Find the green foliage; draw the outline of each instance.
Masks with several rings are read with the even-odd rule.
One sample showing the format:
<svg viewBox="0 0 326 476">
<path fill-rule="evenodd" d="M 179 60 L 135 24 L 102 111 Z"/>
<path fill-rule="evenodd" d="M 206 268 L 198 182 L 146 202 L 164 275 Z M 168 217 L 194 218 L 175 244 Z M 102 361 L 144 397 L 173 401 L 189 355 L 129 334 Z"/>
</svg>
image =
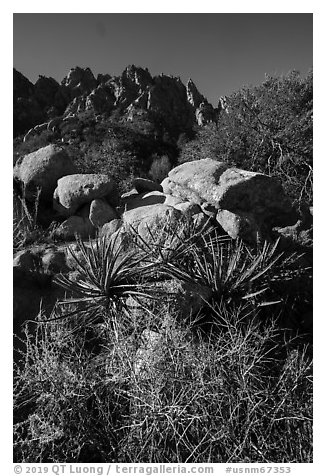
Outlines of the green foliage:
<svg viewBox="0 0 326 476">
<path fill-rule="evenodd" d="M 261 85 L 253 87 L 245 87 L 226 98 L 227 110 L 222 110 L 217 129 L 212 126 L 207 126 L 199 130 L 195 139 L 187 143 L 182 150 L 179 159 L 180 163 L 210 156 L 246 170 L 252 170 L 268 174 L 277 177 L 282 183 L 286 192 L 291 198 L 299 203 L 303 201 L 312 204 L 312 153 L 313 149 L 312 136 L 313 80 L 312 72 L 302 79 L 297 72 L 292 72 L 285 76 L 277 77 L 267 77 Z"/>
</svg>

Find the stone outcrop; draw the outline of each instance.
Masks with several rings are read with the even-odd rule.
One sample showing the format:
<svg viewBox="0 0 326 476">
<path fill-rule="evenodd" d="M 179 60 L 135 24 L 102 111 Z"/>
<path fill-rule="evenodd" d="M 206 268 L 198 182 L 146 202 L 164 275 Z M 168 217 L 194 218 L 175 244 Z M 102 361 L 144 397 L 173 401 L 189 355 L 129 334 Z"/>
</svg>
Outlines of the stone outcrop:
<svg viewBox="0 0 326 476">
<path fill-rule="evenodd" d="M 95 228 L 89 219 L 90 218 L 73 215 L 68 218 L 55 230 L 54 235 L 57 238 L 64 240 L 74 240 L 77 235 L 83 239 L 87 239 L 95 236 Z"/>
<path fill-rule="evenodd" d="M 114 219 L 107 223 L 106 223 L 101 227 L 100 232 L 100 237 L 104 237 L 109 238 L 122 227 L 123 223 L 124 222 L 120 219 Z"/>
<path fill-rule="evenodd" d="M 53 193 L 57 185 L 57 180 L 64 176 L 68 176 L 75 172 L 75 168 L 65 150 L 58 146 L 51 144 L 25 156 L 18 160 L 14 168 L 14 179 L 25 188 L 25 195 L 27 199 L 33 199 L 39 187 L 41 190 L 41 199 L 52 201 Z"/>
<path fill-rule="evenodd" d="M 52 106 L 58 106 L 58 100 L 59 96 L 58 95 L 60 87 L 59 83 L 55 79 L 50 77 L 50 78 L 40 75 L 34 86 L 35 96 L 42 109 L 46 111 Z"/>
<path fill-rule="evenodd" d="M 187 99 L 187 93 L 186 88 L 180 79 L 171 76 L 167 76 L 162 74 L 154 79 L 154 85 L 149 90 L 147 105 L 147 109 L 153 112 L 161 118 L 172 127 L 177 127 L 187 129 L 193 125 L 195 120 L 192 109 Z"/>
<path fill-rule="evenodd" d="M 77 66 L 77 67 L 71 69 L 66 77 L 63 79 L 61 84 L 68 90 L 69 95 L 71 99 L 84 94 L 89 94 L 92 90 L 96 88 L 97 82 L 90 68 L 82 68 Z"/>
<path fill-rule="evenodd" d="M 196 121 L 199 126 L 203 126 L 210 122 L 217 122 L 218 118 L 218 109 L 215 109 L 207 100 L 198 90 L 193 81 L 189 79 L 186 86 L 187 90 L 187 95 L 188 101 L 193 107 L 195 114 Z"/>
<path fill-rule="evenodd" d="M 96 199 L 91 202 L 89 213 L 89 217 L 90 221 L 95 227 L 100 228 L 105 224 L 117 218 L 117 214 L 114 208 L 103 199 Z"/>
<path fill-rule="evenodd" d="M 87 97 L 85 101 L 85 110 L 93 110 L 95 114 L 107 113 L 113 110 L 115 102 L 115 97 L 110 87 L 105 84 L 100 84 L 97 88 L 92 91 Z"/>
<path fill-rule="evenodd" d="M 186 200 L 202 205 L 203 210 L 208 205 L 215 215 L 222 210 L 229 211 L 219 215 L 219 221 L 234 238 L 236 234 L 241 236 L 240 229 L 246 229 L 248 234 L 248 225 L 255 234 L 258 228 L 262 235 L 273 227 L 293 219 L 291 204 L 285 195 L 281 185 L 274 179 L 266 175 L 230 167 L 224 163 L 208 158 L 183 164 L 171 170 L 168 176 L 162 183 L 163 191 Z"/>
<path fill-rule="evenodd" d="M 35 96 L 35 91 L 34 86 L 28 79 L 15 69 L 14 68 L 13 73 L 13 127 L 14 137 L 25 132 L 39 123 L 43 122 L 45 117 L 44 113 Z"/>
<path fill-rule="evenodd" d="M 162 204 L 155 204 L 153 205 L 141 206 L 125 212 L 123 215 L 123 222 L 126 227 L 131 226 L 133 230 L 137 231 L 140 236 L 145 240 L 150 242 L 157 234 L 161 233 L 163 227 L 167 222 L 176 224 L 181 215 L 181 212 L 172 207 Z"/>
<path fill-rule="evenodd" d="M 59 179 L 53 197 L 53 203 L 54 209 L 64 216 L 72 216 L 84 204 L 92 202 L 92 200 L 106 197 L 111 205 L 115 205 L 118 198 L 116 184 L 113 179 L 106 175 L 102 174 L 73 174 Z"/>
<path fill-rule="evenodd" d="M 63 222 L 54 232 L 56 237 L 64 239 L 74 239 L 76 233 L 83 237 L 94 236 L 95 232 L 113 220 L 122 219 L 122 223 L 126 230 L 133 228 L 145 239 L 152 239 L 152 235 L 163 229 L 167 222 L 177 223 L 181 216 L 191 218 L 197 228 L 209 224 L 226 233 L 233 239 L 241 238 L 249 242 L 254 242 L 272 238 L 273 229 L 288 227 L 294 224 L 298 218 L 278 181 L 266 175 L 230 167 L 226 163 L 207 158 L 202 160 L 185 163 L 171 170 L 168 176 L 160 184 L 144 178 L 136 178 L 133 182 L 134 189 L 118 197 L 118 184 L 106 174 L 76 174 L 74 167 L 64 149 L 55 145 L 49 145 L 18 160 L 14 169 L 14 181 L 24 186 L 27 199 L 34 201 L 37 189 L 41 189 L 40 211 L 46 218 L 47 227 L 53 220 Z M 308 229 L 312 222 L 311 213 L 306 212 L 307 227 L 299 224 L 301 228 Z M 63 122 L 70 120 L 78 120 L 76 116 L 63 119 Z M 285 229 L 280 234 L 287 235 Z"/>
<path fill-rule="evenodd" d="M 131 64 L 118 76 L 112 77 L 108 74 L 100 74 L 95 78 L 90 68 L 73 67 L 59 85 L 55 79 L 40 76 L 34 86 L 20 73 L 14 70 L 14 105 L 15 135 L 19 134 L 33 128 L 37 125 L 61 115 L 79 114 L 88 111 L 98 114 L 110 113 L 117 109 L 127 120 L 133 121 L 143 117 L 147 121 L 159 121 L 165 128 L 183 130 L 188 129 L 196 123 L 202 125 L 212 121 L 217 122 L 218 112 L 197 89 L 191 79 L 185 87 L 180 78 L 162 74 L 152 77 L 148 70 Z"/>
<path fill-rule="evenodd" d="M 252 242 L 263 240 L 264 236 L 263 236 L 259 226 L 256 222 L 253 215 L 254 214 L 241 212 L 235 213 L 228 210 L 221 210 L 223 209 L 217 211 L 216 217 L 216 221 L 220 224 L 223 229 L 231 238 L 235 239 L 239 237 L 247 241 Z"/>
<path fill-rule="evenodd" d="M 187 98 L 189 103 L 196 109 L 198 108 L 201 103 L 205 101 L 205 100 L 204 96 L 200 93 L 191 78 L 190 78 L 187 83 L 186 87 L 187 93 Z"/>
</svg>

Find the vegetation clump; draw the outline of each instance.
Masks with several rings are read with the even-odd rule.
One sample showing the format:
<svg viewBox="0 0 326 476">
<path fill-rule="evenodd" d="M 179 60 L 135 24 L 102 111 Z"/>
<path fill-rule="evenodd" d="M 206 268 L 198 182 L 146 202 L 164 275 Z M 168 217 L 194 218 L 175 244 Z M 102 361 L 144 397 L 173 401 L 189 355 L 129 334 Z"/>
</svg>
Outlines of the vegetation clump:
<svg viewBox="0 0 326 476">
<path fill-rule="evenodd" d="M 143 241 L 134 240 L 134 254 L 124 254 L 114 241 L 100 241 L 88 250 L 81 241 L 74 257 L 80 274 L 76 281 L 60 280 L 77 297 L 61 303 L 47 322 L 40 314 L 34 337 L 26 324 L 26 353 L 17 368 L 15 395 L 15 460 L 23 462 L 172 462 L 312 462 L 311 436 L 312 430 L 312 367 L 308 343 L 297 338 L 298 328 L 284 330 L 279 319 L 283 307 L 291 296 L 286 285 L 277 303 L 266 301 L 266 286 L 271 287 L 273 282 L 296 279 L 287 271 L 296 264 L 295 256 L 285 257 L 277 252 L 277 243 L 249 250 L 240 242 L 231 245 L 231 241 L 207 233 L 205 251 L 201 255 L 198 248 L 198 236 L 185 242 L 184 228 L 178 231 L 170 229 L 166 236 L 167 248 L 171 248 L 171 235 L 174 244 L 172 253 L 164 254 L 164 243 L 152 243 L 152 255 L 147 252 Z M 157 292 L 157 280 L 188 279 L 211 287 L 214 293 L 198 313 L 185 315 L 172 305 L 170 293 Z M 149 343 L 149 362 L 145 374 L 137 371 L 136 364 L 145 329 L 159 336 L 158 344 Z M 132 296 L 140 306 L 136 315 L 126 301 Z M 267 307 L 270 311 L 262 315 L 261 310 Z"/>
</svg>

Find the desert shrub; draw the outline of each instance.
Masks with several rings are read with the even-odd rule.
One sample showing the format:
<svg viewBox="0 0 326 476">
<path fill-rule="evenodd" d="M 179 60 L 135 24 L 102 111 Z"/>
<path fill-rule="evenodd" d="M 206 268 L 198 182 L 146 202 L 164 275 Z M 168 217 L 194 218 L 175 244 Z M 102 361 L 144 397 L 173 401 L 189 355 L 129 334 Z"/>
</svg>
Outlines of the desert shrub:
<svg viewBox="0 0 326 476">
<path fill-rule="evenodd" d="M 21 197 L 14 192 L 13 197 L 13 246 L 14 252 L 24 249 L 26 245 L 51 240 L 51 236 L 57 224 L 53 223 L 46 229 L 39 225 L 38 215 L 39 213 L 39 200 L 40 190 L 39 190 L 33 203 L 27 202 L 24 195 Z"/>
<path fill-rule="evenodd" d="M 36 331 L 26 326 L 25 348 L 15 371 L 14 406 L 15 427 L 14 456 L 16 462 L 128 462 L 157 463 L 162 461 L 174 463 L 233 462 L 312 462 L 312 369 L 307 347 L 276 323 L 280 310 L 266 304 L 266 287 L 272 288 L 274 282 L 284 284 L 299 267 L 293 256 L 284 257 L 277 250 L 277 244 L 251 250 L 240 243 L 213 235 L 211 229 L 195 234 L 190 219 L 177 228 L 171 222 L 161 237 L 152 235 L 153 240 L 147 247 L 135 231 L 132 235 L 132 253 L 126 253 L 115 240 L 98 242 L 88 248 L 79 240 L 78 253 L 73 254 L 79 278 L 60 277 L 59 281 L 75 296 L 55 308 L 50 319 L 42 320 L 42 313 L 36 320 Z M 214 298 L 196 315 L 186 315 L 170 305 L 168 291 L 153 291 L 154 279 L 188 279 L 211 287 Z M 155 331 L 159 339 L 154 347 L 150 343 L 145 372 L 138 372 L 143 330 Z M 126 301 L 132 296 L 140 306 L 136 315 Z M 214 324 L 214 332 L 204 327 L 208 317 Z M 260 306 L 269 310 L 268 315 L 261 315 Z M 284 306 L 285 289 L 278 305 Z"/>
<path fill-rule="evenodd" d="M 275 324 L 270 323 L 262 327 L 255 318 L 255 312 L 250 310 L 251 318 L 242 319 L 249 314 L 245 307 L 235 307 L 233 311 L 222 306 L 216 312 L 223 313 L 224 327 L 218 335 L 203 339 L 193 337 L 192 322 L 180 322 L 176 327 L 160 329 L 161 340 L 160 348 L 155 350 L 156 356 L 145 375 L 135 372 L 136 354 L 140 344 L 140 327 L 128 328 L 126 321 L 116 314 L 116 333 L 107 324 L 90 328 L 76 328 L 71 318 L 38 325 L 35 337 L 26 330 L 27 350 L 15 381 L 15 421 L 14 460 L 18 462 L 100 462 L 169 463 L 272 462 L 295 463 L 312 461 L 312 396 L 311 363 L 304 350 L 295 349 L 291 341 L 284 339 Z M 152 321 L 148 318 L 147 325 L 149 329 Z"/>
<path fill-rule="evenodd" d="M 31 137 L 24 143 L 21 138 L 16 138 L 14 142 L 14 164 L 16 163 L 17 159 L 21 156 L 31 153 L 56 141 L 56 137 L 54 133 L 50 131 L 44 131 L 39 134 Z"/>
<path fill-rule="evenodd" d="M 210 156 L 241 168 L 265 173 L 279 178 L 288 194 L 294 201 L 312 203 L 312 155 L 313 145 L 312 141 L 313 81 L 312 71 L 304 79 L 296 72 L 292 72 L 287 75 L 278 77 L 267 77 L 261 85 L 253 87 L 244 87 L 226 98 L 227 109 L 221 111 L 218 126 L 209 125 L 198 130 L 196 139 L 186 143 L 180 153 L 179 162 L 181 163 Z"/>
</svg>

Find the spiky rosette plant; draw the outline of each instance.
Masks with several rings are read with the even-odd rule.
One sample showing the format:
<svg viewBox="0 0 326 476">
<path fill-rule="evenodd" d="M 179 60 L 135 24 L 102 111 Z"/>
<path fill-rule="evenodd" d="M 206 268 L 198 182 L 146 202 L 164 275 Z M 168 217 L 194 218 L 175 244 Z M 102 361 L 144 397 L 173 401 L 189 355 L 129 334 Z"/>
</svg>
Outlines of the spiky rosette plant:
<svg viewBox="0 0 326 476">
<path fill-rule="evenodd" d="M 156 226 L 146 228 L 146 239 L 141 235 L 136 228 L 130 226 L 134 241 L 144 262 L 154 264 L 161 277 L 183 279 L 193 281 L 192 277 L 187 274 L 185 270 L 191 268 L 190 260 L 192 255 L 191 250 L 194 246 L 200 248 L 205 245 L 205 239 L 213 233 L 214 228 L 208 220 L 198 227 L 191 217 L 186 214 L 176 221 L 168 217 L 164 222 L 158 222 Z"/>
<path fill-rule="evenodd" d="M 193 265 L 190 271 L 194 280 L 211 288 L 214 298 L 223 299 L 227 302 L 239 302 L 239 300 L 247 300 L 258 306 L 270 305 L 282 302 L 282 296 L 273 292 L 276 284 L 282 282 L 284 287 L 286 283 L 306 272 L 307 268 L 302 268 L 298 265 L 298 261 L 301 256 L 297 253 L 286 254 L 279 251 L 279 239 L 272 243 L 266 242 L 255 249 L 249 248 L 242 240 L 233 240 L 229 238 L 216 236 L 208 236 L 204 238 L 205 245 L 200 248 L 195 246 L 191 249 Z"/>
<path fill-rule="evenodd" d="M 59 312 L 59 316 L 64 317 L 82 313 L 87 314 L 88 319 L 97 320 L 105 312 L 127 309 L 126 301 L 128 297 L 133 297 L 137 302 L 146 299 L 152 299 L 157 291 L 151 281 L 154 265 L 142 262 L 142 257 L 135 250 L 125 251 L 119 234 L 111 238 L 104 237 L 96 239 L 88 246 L 78 237 L 75 250 L 68 248 L 76 275 L 60 275 L 54 281 L 68 291 L 69 297 L 58 303 L 59 308 L 64 308 L 71 305 L 75 305 L 75 310 L 63 314 Z"/>
</svg>

